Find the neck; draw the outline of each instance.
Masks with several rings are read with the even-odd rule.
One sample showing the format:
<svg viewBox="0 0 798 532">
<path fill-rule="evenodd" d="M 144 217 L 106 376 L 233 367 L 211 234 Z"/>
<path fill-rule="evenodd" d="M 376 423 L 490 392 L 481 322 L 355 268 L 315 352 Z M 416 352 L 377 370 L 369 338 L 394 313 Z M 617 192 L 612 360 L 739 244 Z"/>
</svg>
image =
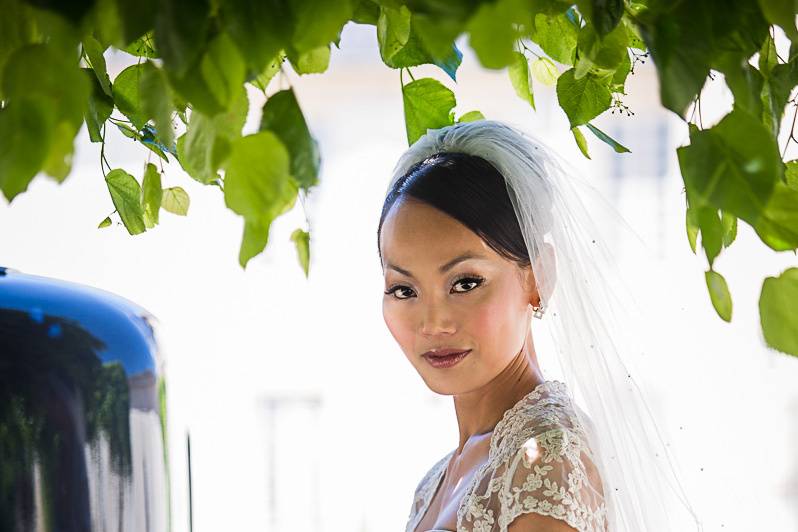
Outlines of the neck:
<svg viewBox="0 0 798 532">
<path fill-rule="evenodd" d="M 530 330 L 528 330 L 523 347 L 497 376 L 485 385 L 475 390 L 454 396 L 454 403 L 459 429 L 459 445 L 454 455 L 459 456 L 469 439 L 491 432 L 502 418 L 504 413 L 545 380 L 538 367 Z"/>
</svg>

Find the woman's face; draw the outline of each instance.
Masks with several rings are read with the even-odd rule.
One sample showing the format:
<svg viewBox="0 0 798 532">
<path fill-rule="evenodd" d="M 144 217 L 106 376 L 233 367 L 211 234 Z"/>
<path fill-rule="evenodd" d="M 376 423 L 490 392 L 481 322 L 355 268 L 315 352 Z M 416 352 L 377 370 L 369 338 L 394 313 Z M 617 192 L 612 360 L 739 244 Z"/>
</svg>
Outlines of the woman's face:
<svg viewBox="0 0 798 532">
<path fill-rule="evenodd" d="M 498 375 L 521 350 L 530 324 L 531 304 L 538 304 L 531 268 L 520 269 L 517 264 L 498 255 L 480 237 L 454 218 L 420 201 L 402 199 L 393 206 L 382 225 L 380 241 L 386 292 L 383 299 L 383 317 L 390 331 L 411 363 L 431 390 L 441 394 L 454 395 L 479 389 Z M 449 347 L 472 351 L 456 365 L 444 368 L 435 367 L 422 355 L 429 350 Z M 455 261 L 468 253 L 472 258 Z"/>
</svg>

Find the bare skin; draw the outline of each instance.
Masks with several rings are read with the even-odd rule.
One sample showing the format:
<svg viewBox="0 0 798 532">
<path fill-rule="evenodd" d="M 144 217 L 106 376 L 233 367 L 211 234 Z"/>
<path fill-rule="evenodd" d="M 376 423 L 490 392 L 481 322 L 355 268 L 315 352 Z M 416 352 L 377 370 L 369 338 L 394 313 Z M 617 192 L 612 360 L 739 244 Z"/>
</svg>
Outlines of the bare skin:
<svg viewBox="0 0 798 532">
<path fill-rule="evenodd" d="M 470 480 L 487 459 L 493 430 L 506 411 L 545 380 L 538 365 L 530 327 L 533 308 L 539 304 L 540 298 L 531 268 L 523 268 L 498 254 L 477 235 L 457 220 L 422 202 L 404 198 L 395 204 L 383 223 L 380 242 L 385 280 L 383 315 L 387 326 L 408 359 L 430 389 L 437 393 L 452 396 L 459 429 L 459 442 L 441 483 L 416 531 L 423 532 L 432 529 L 455 530 L 457 509 Z M 510 531 L 568 532 L 573 528 L 560 528 L 563 522 L 552 518 L 523 516 L 516 519 L 510 527 Z M 423 355 L 427 350 L 447 347 L 471 351 L 461 362 L 449 368 L 434 368 Z M 457 262 L 444 272 L 440 267 L 467 253 L 478 256 Z"/>
</svg>

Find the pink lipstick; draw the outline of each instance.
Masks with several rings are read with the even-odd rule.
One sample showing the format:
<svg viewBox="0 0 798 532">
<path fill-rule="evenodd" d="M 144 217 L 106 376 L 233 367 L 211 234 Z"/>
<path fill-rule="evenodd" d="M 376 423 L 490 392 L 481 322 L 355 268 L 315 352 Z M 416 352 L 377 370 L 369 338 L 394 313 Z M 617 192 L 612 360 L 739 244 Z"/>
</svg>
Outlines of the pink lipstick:
<svg viewBox="0 0 798 532">
<path fill-rule="evenodd" d="M 436 351 L 429 351 L 422 356 L 434 367 L 439 368 L 448 368 L 454 366 L 466 357 L 472 350 L 458 351 L 451 349 L 443 349 Z"/>
</svg>

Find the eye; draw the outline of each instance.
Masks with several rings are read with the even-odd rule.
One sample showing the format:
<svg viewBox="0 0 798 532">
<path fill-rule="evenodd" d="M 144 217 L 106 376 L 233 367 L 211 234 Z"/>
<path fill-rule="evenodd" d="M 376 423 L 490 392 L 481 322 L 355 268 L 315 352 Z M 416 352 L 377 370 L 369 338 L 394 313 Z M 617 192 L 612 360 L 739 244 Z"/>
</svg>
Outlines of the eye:
<svg viewBox="0 0 798 532">
<path fill-rule="evenodd" d="M 480 285 L 481 285 L 484 280 L 485 279 L 479 276 L 470 275 L 468 276 L 462 277 L 456 280 L 454 284 L 456 287 L 458 284 L 465 285 L 474 285 L 474 286 L 465 290 L 455 292 L 460 293 L 468 292 L 473 290 Z"/>
<path fill-rule="evenodd" d="M 401 285 L 396 285 L 383 292 L 387 295 L 391 295 L 401 290 L 408 290 L 412 292 L 412 291 L 413 290 L 408 287 Z M 398 297 L 394 296 L 398 299 L 403 300 L 403 299 L 407 299 L 410 297 Z"/>
<path fill-rule="evenodd" d="M 473 275 L 464 276 L 454 281 L 453 286 L 461 285 L 475 285 L 463 290 L 453 290 L 454 293 L 465 293 L 473 290 L 484 282 L 484 277 L 478 276 L 471 274 Z M 397 299 L 404 300 L 413 297 L 413 290 L 407 286 L 401 285 L 395 285 L 384 292 L 387 295 L 393 295 Z M 409 291 L 411 295 L 404 297 L 396 296 L 396 293 L 401 291 Z"/>
</svg>

